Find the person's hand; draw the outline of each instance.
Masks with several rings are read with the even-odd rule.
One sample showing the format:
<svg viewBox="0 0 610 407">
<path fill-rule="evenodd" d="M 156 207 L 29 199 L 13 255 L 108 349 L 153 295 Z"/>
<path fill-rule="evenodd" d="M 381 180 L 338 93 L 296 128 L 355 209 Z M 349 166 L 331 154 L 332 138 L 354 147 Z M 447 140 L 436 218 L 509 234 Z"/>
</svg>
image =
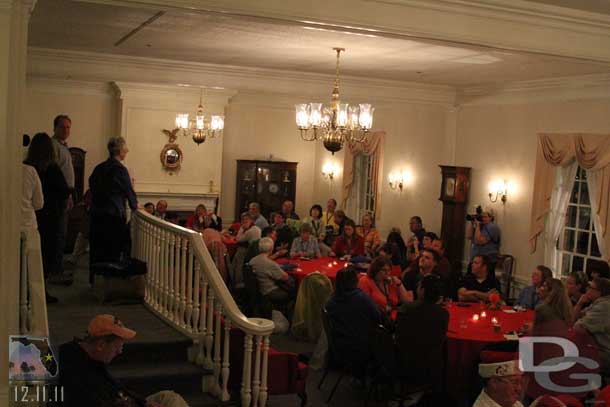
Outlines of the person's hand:
<svg viewBox="0 0 610 407">
<path fill-rule="evenodd" d="M 477 220 L 475 218 L 472 222 L 473 226 L 475 229 L 479 228 L 480 224 L 481 223 Z"/>
<path fill-rule="evenodd" d="M 68 196 L 67 203 L 67 211 L 71 211 L 72 210 L 74 206 L 74 202 L 73 199 L 72 194 Z"/>
<path fill-rule="evenodd" d="M 399 286 L 403 283 L 395 276 L 390 276 L 390 282 L 397 286 Z"/>
<path fill-rule="evenodd" d="M 288 254 L 288 250 L 284 248 L 277 250 L 276 253 L 278 256 L 284 256 L 287 252 Z"/>
<path fill-rule="evenodd" d="M 585 292 L 579 299 L 577 303 L 577 305 L 583 306 L 591 302 L 591 300 L 588 295 L 588 292 Z"/>
<path fill-rule="evenodd" d="M 328 255 L 330 256 L 328 257 L 336 257 L 336 254 L 335 253 L 331 251 Z"/>
</svg>

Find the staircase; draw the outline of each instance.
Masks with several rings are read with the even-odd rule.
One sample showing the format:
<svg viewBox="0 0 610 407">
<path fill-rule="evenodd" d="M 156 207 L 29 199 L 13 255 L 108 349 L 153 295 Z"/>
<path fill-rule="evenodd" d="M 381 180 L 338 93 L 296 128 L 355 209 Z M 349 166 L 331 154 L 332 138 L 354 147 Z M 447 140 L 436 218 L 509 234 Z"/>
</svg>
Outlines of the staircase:
<svg viewBox="0 0 610 407">
<path fill-rule="evenodd" d="M 201 391 L 202 379 L 212 374 L 212 370 L 207 370 L 188 361 L 188 349 L 193 345 L 190 339 L 186 338 L 169 342 L 145 343 L 126 343 L 123 350 L 123 354 L 115 359 L 110 367 L 111 374 L 135 394 L 144 396 L 165 390 L 172 390 L 181 395 L 191 407 L 217 406 L 218 400 Z"/>
</svg>

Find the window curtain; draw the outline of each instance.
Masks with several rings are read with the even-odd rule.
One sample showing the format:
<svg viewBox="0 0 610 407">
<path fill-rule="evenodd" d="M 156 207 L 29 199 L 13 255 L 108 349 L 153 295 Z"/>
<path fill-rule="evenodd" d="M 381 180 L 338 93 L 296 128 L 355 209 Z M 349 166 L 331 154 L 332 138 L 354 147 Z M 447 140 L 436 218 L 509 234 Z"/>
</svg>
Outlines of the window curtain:
<svg viewBox="0 0 610 407">
<path fill-rule="evenodd" d="M 377 131 L 372 133 L 365 142 L 361 143 L 355 142 L 350 142 L 346 143 L 347 147 L 344 154 L 343 175 L 343 199 L 341 204 L 341 208 L 345 208 L 348 199 L 349 199 L 354 180 L 354 170 L 355 156 L 358 154 L 364 154 L 373 157 L 372 183 L 375 199 L 375 207 L 374 214 L 376 220 L 381 218 L 380 207 L 381 209 L 380 201 L 379 184 L 383 159 L 383 143 L 385 132 L 381 131 Z"/>
<path fill-rule="evenodd" d="M 554 248 L 562 230 L 565 220 L 566 213 L 573 187 L 574 187 L 576 173 L 578 169 L 578 162 L 573 159 L 571 163 L 563 167 L 559 166 L 554 168 L 556 173 L 555 184 L 552 194 L 549 215 L 546 220 L 545 241 L 545 264 L 553 270 L 558 270 L 559 260 L 557 256 L 557 252 Z"/>
<path fill-rule="evenodd" d="M 553 209 L 561 210 L 561 202 L 557 201 L 557 205 L 552 209 L 553 190 L 555 185 L 556 167 L 564 168 L 572 166 L 574 161 L 587 171 L 589 192 L 591 200 L 592 216 L 602 257 L 607 261 L 610 260 L 610 224 L 609 220 L 610 204 L 610 135 L 576 134 L 539 134 L 537 152 L 535 179 L 530 229 L 530 246 L 533 253 L 536 249 L 537 237 L 545 230 L 545 222 Z M 552 239 L 554 231 L 552 224 L 546 229 L 551 233 L 547 238 Z M 563 221 L 563 217 L 558 217 L 559 221 Z M 565 207 L 562 212 L 565 217 Z"/>
</svg>

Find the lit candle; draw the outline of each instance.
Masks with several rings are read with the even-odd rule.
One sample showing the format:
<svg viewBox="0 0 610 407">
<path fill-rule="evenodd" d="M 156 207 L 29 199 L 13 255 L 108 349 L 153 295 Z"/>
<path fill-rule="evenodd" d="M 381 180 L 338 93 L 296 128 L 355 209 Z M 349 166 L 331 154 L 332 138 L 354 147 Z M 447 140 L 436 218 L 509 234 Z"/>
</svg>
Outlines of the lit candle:
<svg viewBox="0 0 610 407">
<path fill-rule="evenodd" d="M 338 264 L 337 261 L 332 261 L 334 262 L 331 264 L 336 265 Z"/>
<path fill-rule="evenodd" d="M 472 318 L 473 321 L 475 322 L 479 320 L 479 316 L 478 314 L 474 314 Z"/>
<path fill-rule="evenodd" d="M 348 262 L 344 263 L 344 268 L 347 268 L 348 267 L 348 263 L 346 263 Z"/>
<path fill-rule="evenodd" d="M 485 311 L 484 311 L 479 315 L 484 318 L 485 317 L 487 316 Z"/>
<path fill-rule="evenodd" d="M 332 267 L 332 263 L 329 263 L 328 266 L 330 269 Z"/>
<path fill-rule="evenodd" d="M 499 323 L 498 322 L 498 321 L 494 316 L 492 319 L 492 323 L 495 324 Z"/>
</svg>

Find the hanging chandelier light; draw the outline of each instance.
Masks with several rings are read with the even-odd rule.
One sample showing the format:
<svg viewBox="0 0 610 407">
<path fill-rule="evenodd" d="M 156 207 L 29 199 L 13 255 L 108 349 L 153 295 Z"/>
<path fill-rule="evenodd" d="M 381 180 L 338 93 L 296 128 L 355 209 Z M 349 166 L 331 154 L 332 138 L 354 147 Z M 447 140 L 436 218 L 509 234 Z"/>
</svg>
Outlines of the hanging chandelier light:
<svg viewBox="0 0 610 407">
<path fill-rule="evenodd" d="M 339 96 L 339 64 L 340 54 L 345 48 L 333 48 L 336 52 L 336 75 L 331 99 L 330 106 L 324 106 L 320 103 L 296 104 L 296 123 L 302 139 L 306 141 L 322 140 L 324 147 L 333 154 L 341 150 L 345 141 L 365 142 L 372 125 L 374 108 L 368 103 L 350 106 L 346 103 L 341 103 Z"/>
<path fill-rule="evenodd" d="M 224 128 L 224 116 L 214 115 L 213 114 L 209 120 L 204 116 L 204 108 L 202 104 L 202 100 L 203 90 L 200 91 L 200 100 L 194 120 L 189 120 L 189 114 L 180 113 L 176 115 L 176 127 L 182 130 L 184 136 L 191 136 L 194 142 L 198 145 L 206 141 L 206 138 L 213 138 L 221 136 Z"/>
</svg>

